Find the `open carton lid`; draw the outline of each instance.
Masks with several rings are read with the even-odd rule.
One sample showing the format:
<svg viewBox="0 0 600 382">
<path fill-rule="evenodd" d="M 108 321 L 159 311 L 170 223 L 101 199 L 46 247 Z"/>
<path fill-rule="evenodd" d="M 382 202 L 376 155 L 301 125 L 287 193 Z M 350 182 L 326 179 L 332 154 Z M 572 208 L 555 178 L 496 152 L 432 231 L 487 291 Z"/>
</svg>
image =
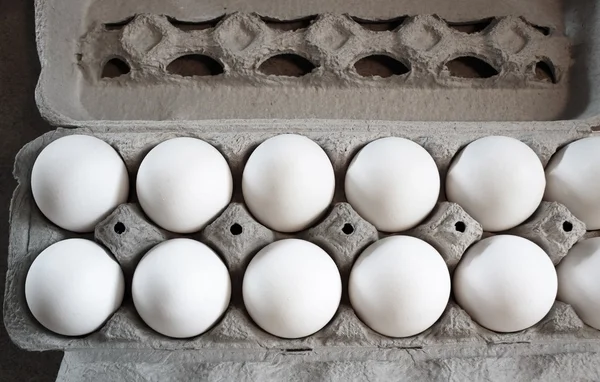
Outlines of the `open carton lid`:
<svg viewBox="0 0 600 382">
<path fill-rule="evenodd" d="M 592 103 L 571 91 L 574 83 L 588 81 L 588 71 L 571 76 L 570 40 L 585 32 L 567 17 L 570 13 L 560 1 L 427 0 L 417 1 L 310 1 L 304 2 L 264 0 L 226 1 L 158 0 L 122 1 L 36 0 L 36 27 L 42 71 L 35 96 L 42 115 L 55 125 L 81 126 L 98 121 L 135 121 L 191 121 L 225 119 L 342 119 L 412 121 L 553 121 L 595 116 Z"/>
</svg>

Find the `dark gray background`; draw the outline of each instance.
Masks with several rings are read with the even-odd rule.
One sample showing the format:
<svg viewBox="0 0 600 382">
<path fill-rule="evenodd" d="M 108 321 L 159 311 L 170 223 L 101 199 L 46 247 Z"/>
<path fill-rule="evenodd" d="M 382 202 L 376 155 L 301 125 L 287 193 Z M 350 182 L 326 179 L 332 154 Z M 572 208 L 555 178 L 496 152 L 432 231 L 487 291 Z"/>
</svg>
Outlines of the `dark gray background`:
<svg viewBox="0 0 600 382">
<path fill-rule="evenodd" d="M 12 168 L 15 155 L 24 144 L 52 129 L 39 115 L 34 100 L 34 92 L 40 68 L 35 45 L 34 18 L 34 7 L 33 0 L 0 0 L 0 160 L 0 202 L 1 210 L 0 225 L 1 239 L 0 282 L 2 286 L 2 301 L 4 288 L 8 242 L 8 218 L 10 199 L 16 184 L 12 175 Z M 63 355 L 59 352 L 27 352 L 19 349 L 11 342 L 3 326 L 0 324 L 0 382 L 21 381 L 54 381 Z"/>
</svg>

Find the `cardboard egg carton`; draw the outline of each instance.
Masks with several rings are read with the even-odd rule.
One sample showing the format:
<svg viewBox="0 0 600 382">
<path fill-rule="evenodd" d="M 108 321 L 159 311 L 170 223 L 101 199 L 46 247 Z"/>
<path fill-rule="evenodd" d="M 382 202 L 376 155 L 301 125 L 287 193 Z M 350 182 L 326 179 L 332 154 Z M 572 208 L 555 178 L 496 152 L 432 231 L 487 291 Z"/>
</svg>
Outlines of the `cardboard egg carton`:
<svg viewBox="0 0 600 382">
<path fill-rule="evenodd" d="M 508 380 L 553 379 L 559 372 L 568 379 L 592 379 L 599 368 L 600 332 L 584 325 L 569 305 L 557 301 L 543 321 L 520 333 L 498 334 L 479 326 L 452 299 L 440 320 L 425 332 L 409 338 L 387 338 L 369 329 L 354 315 L 345 288 L 353 261 L 368 244 L 388 235 L 377 231 L 346 203 L 342 184 L 350 159 L 367 143 L 384 136 L 406 137 L 422 145 L 433 157 L 443 178 L 454 155 L 472 140 L 489 135 L 507 135 L 522 140 L 535 151 L 544 165 L 562 145 L 593 134 L 600 124 L 598 83 L 599 15 L 594 1 L 475 1 L 323 1 L 291 2 L 268 0 L 200 2 L 190 0 L 104 1 L 36 0 L 36 31 L 42 71 L 35 95 L 42 115 L 58 129 L 26 145 L 16 158 L 14 174 L 19 183 L 12 200 L 4 322 L 15 344 L 29 350 L 66 350 L 58 380 L 79 381 L 106 379 L 113 381 L 186 379 L 263 380 L 335 380 L 388 379 L 401 375 L 416 380 L 461 378 Z M 231 307 L 214 327 L 199 337 L 172 340 L 153 331 L 137 316 L 128 291 L 122 306 L 100 330 L 85 337 L 71 338 L 53 334 L 35 321 L 24 299 L 24 280 L 33 258 L 50 245 L 65 238 L 82 237 L 99 241 L 119 260 L 129 283 L 138 260 L 153 245 L 178 235 L 159 229 L 141 212 L 133 188 L 129 199 L 96 227 L 94 234 L 80 235 L 55 227 L 38 210 L 31 195 L 30 172 L 37 155 L 51 141 L 68 134 L 91 134 L 111 144 L 123 158 L 133 181 L 144 154 L 159 143 L 178 136 L 198 137 L 214 145 L 226 157 L 235 179 L 232 203 L 205 230 L 188 236 L 210 245 L 225 260 L 232 278 Z M 288 236 L 314 241 L 332 256 L 341 271 L 344 288 L 341 305 L 332 321 L 315 335 L 293 340 L 277 338 L 261 330 L 246 313 L 241 296 L 241 282 L 245 267 L 256 252 L 268 244 Z M 281 133 L 299 133 L 316 141 L 330 157 L 336 176 L 336 191 L 332 207 L 314 228 L 292 235 L 276 233 L 259 224 L 244 207 L 240 184 L 244 164 L 253 149 L 266 139 Z M 452 271 L 467 247 L 488 234 L 456 204 L 446 202 L 443 189 L 437 207 L 421 225 L 403 234 L 419 237 L 435 246 Z M 530 220 L 509 232 L 537 242 L 557 264 L 573 244 L 582 238 L 594 236 L 561 204 L 544 202 Z M 278 76 L 264 72 L 264 64 L 280 54 L 298 54 L 315 67 L 302 77 Z M 409 71 L 389 78 L 362 76 L 356 62 L 372 55 L 389 55 Z M 174 73 L 168 67 L 179 57 L 192 54 L 210 56 L 217 64 L 215 75 L 185 77 Z M 499 73 L 488 78 L 466 78 L 448 63 L 462 56 L 480 59 Z M 128 73 L 114 78 L 102 77 L 107 62 L 116 57 L 127 64 Z M 547 65 L 548 82 L 535 76 L 538 63 Z M 590 367 L 559 367 L 560 363 Z"/>
<path fill-rule="evenodd" d="M 192 128 L 149 128 L 124 129 L 118 123 L 100 128 L 60 129 L 45 135 L 24 147 L 17 157 L 15 174 L 19 184 L 14 196 L 11 218 L 11 243 L 5 309 L 5 323 L 15 342 L 21 346 L 33 350 L 96 348 L 180 349 L 266 349 L 279 352 L 289 349 L 319 349 L 324 352 L 331 348 L 388 348 L 457 346 L 462 343 L 486 347 L 489 343 L 523 342 L 544 344 L 548 341 L 571 341 L 575 338 L 600 338 L 600 332 L 583 325 L 569 306 L 558 302 L 545 320 L 528 330 L 513 334 L 497 334 L 475 324 L 462 309 L 452 302 L 438 323 L 424 333 L 408 338 L 387 338 L 366 327 L 356 316 L 345 296 L 335 318 L 322 330 L 311 336 L 296 340 L 281 339 L 264 332 L 254 324 L 245 311 L 241 297 L 241 282 L 245 268 L 254 254 L 269 243 L 285 237 L 305 238 L 323 247 L 335 259 L 345 284 L 353 262 L 362 250 L 379 238 L 386 236 L 360 217 L 343 198 L 343 181 L 346 169 L 354 154 L 367 143 L 383 136 L 402 136 L 419 143 L 432 154 L 442 175 L 459 149 L 477 138 L 494 134 L 501 134 L 521 139 L 536 151 L 543 163 L 547 163 L 557 147 L 590 134 L 585 130 L 547 130 L 541 136 L 532 129 L 510 128 L 489 130 L 484 128 L 449 129 L 448 134 L 434 135 L 393 122 L 271 121 L 263 122 L 247 120 L 234 122 L 196 122 Z M 52 141 L 62 136 L 76 133 L 91 134 L 111 144 L 121 155 L 133 180 L 144 155 L 155 145 L 173 137 L 188 136 L 200 138 L 212 144 L 224 155 L 232 169 L 235 185 L 233 201 L 225 211 L 201 232 L 188 236 L 208 244 L 222 256 L 230 271 L 233 286 L 231 306 L 220 322 L 206 334 L 190 339 L 172 339 L 154 332 L 141 321 L 127 296 L 122 308 L 97 332 L 83 338 L 68 338 L 51 333 L 35 322 L 24 301 L 24 281 L 29 265 L 39 253 L 53 243 L 68 237 L 92 237 L 67 232 L 51 224 L 36 207 L 30 188 L 30 171 L 39 152 Z M 338 182 L 333 206 L 317 225 L 305 231 L 290 235 L 272 231 L 258 223 L 244 207 L 240 189 L 240 181 L 245 161 L 253 149 L 264 140 L 281 132 L 276 126 L 310 137 L 325 150 L 332 162 Z M 132 193 L 130 203 L 121 205 L 95 229 L 94 238 L 112 252 L 123 268 L 129 282 L 139 258 L 153 246 L 176 235 L 159 229 L 143 214 Z M 467 248 L 482 237 L 482 227 L 457 205 L 444 201 L 443 193 L 438 204 L 427 220 L 406 234 L 422 238 L 438 249 L 452 270 Z M 585 235 L 585 226 L 560 204 L 543 202 L 533 218 L 513 231 L 532 240 L 544 248 L 556 264 L 572 245 Z"/>
</svg>

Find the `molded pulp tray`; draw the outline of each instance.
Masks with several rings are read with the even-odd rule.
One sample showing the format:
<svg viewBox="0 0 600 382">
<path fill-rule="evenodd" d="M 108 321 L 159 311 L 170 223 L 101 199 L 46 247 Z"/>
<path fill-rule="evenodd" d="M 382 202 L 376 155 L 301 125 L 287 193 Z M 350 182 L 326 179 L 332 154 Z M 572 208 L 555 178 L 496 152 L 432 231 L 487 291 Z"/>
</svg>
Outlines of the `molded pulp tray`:
<svg viewBox="0 0 600 382">
<path fill-rule="evenodd" d="M 494 133 L 517 137 L 532 146 L 545 164 L 558 146 L 591 133 L 585 122 L 570 130 L 558 123 L 556 129 L 545 128 L 542 136 L 536 128 L 512 124 L 490 129 L 470 124 L 445 124 L 448 134 L 432 134 L 421 124 L 386 122 L 320 121 L 249 121 L 198 122 L 187 128 L 177 127 L 177 123 L 141 124 L 134 129 L 123 129 L 122 124 L 106 123 L 101 127 L 62 129 L 46 134 L 26 146 L 17 157 L 15 174 L 19 182 L 13 201 L 11 216 L 11 242 L 5 306 L 5 323 L 14 341 L 22 347 L 33 350 L 63 349 L 67 350 L 98 349 L 178 350 L 197 349 L 196 356 L 219 354 L 220 360 L 238 361 L 248 356 L 319 354 L 328 359 L 350 360 L 355 359 L 387 360 L 397 350 L 420 349 L 441 358 L 454 356 L 458 353 L 473 355 L 489 354 L 492 345 L 513 345 L 526 352 L 600 349 L 600 331 L 584 326 L 570 306 L 557 302 L 548 316 L 533 328 L 513 334 L 494 333 L 475 324 L 462 309 L 452 302 L 438 323 L 422 334 L 409 338 L 393 339 L 378 335 L 358 320 L 345 297 L 337 315 L 322 331 L 303 339 L 287 340 L 269 335 L 256 326 L 246 314 L 241 299 L 241 280 L 245 266 L 256 251 L 284 235 L 270 231 L 253 220 L 243 207 L 239 186 L 244 160 L 261 141 L 282 131 L 302 133 L 321 145 L 332 160 L 338 180 L 336 202 L 327 217 L 316 227 L 293 236 L 306 238 L 322 246 L 336 261 L 346 281 L 352 262 L 362 249 L 382 235 L 357 215 L 344 200 L 340 185 L 349 161 L 360 147 L 376 138 L 390 135 L 407 137 L 423 145 L 434 156 L 442 174 L 458 149 L 474 139 Z M 45 219 L 36 207 L 31 195 L 29 180 L 32 164 L 41 149 L 58 137 L 74 133 L 92 134 L 110 143 L 123 157 L 133 178 L 145 153 L 158 143 L 176 136 L 194 136 L 210 142 L 223 153 L 232 167 L 237 187 L 233 202 L 225 212 L 203 231 L 191 236 L 210 245 L 223 256 L 231 272 L 234 290 L 230 309 L 215 327 L 203 335 L 188 340 L 170 339 L 152 331 L 140 320 L 128 298 L 121 309 L 98 332 L 83 338 L 67 338 L 49 332 L 36 323 L 27 308 L 24 298 L 24 279 L 30 263 L 44 248 L 59 240 L 77 235 L 60 230 Z M 122 205 L 96 228 L 95 238 L 114 253 L 130 279 L 136 261 L 153 245 L 174 235 L 160 230 L 148 222 L 132 198 L 132 203 Z M 465 249 L 483 235 L 480 226 L 457 205 L 442 201 L 425 224 L 408 233 L 425 239 L 440 250 L 450 267 L 454 266 Z M 556 263 L 576 241 L 585 235 L 585 227 L 558 203 L 544 203 L 531 221 L 515 229 L 515 233 L 530 238 L 545 248 Z M 229 228 L 236 223 L 244 227 L 241 235 L 233 235 Z M 346 235 L 342 229 L 348 223 L 355 227 L 352 235 Z M 127 228 L 119 235 L 113 227 L 120 222 Z M 574 227 L 568 233 L 562 228 L 566 220 Z M 465 223 L 465 232 L 455 229 L 458 221 Z"/>
<path fill-rule="evenodd" d="M 545 166 L 558 147 L 592 134 L 600 124 L 598 90 L 598 15 L 594 1 L 422 1 L 323 2 L 227 1 L 109 1 L 37 0 L 36 9 L 37 35 L 42 71 L 36 94 L 42 115 L 59 128 L 26 145 L 16 158 L 15 176 L 19 184 L 13 196 L 4 322 L 15 344 L 30 350 L 66 349 L 59 380 L 167 380 L 171 379 L 280 380 L 353 380 L 401 378 L 417 380 L 445 379 L 548 380 L 559 374 L 571 379 L 594 378 L 599 371 L 600 332 L 583 324 L 569 305 L 557 301 L 548 316 L 534 327 L 518 333 L 500 334 L 482 328 L 451 300 L 445 313 L 433 327 L 415 337 L 396 339 L 384 337 L 367 328 L 352 311 L 345 288 L 339 312 L 325 328 L 310 337 L 294 340 L 279 339 L 261 330 L 247 317 L 241 297 L 241 280 L 248 261 L 262 246 L 284 237 L 302 237 L 323 247 L 336 260 L 345 285 L 354 259 L 369 244 L 384 236 L 354 212 L 345 201 L 342 180 L 352 156 L 366 143 L 383 136 L 402 136 L 418 142 L 434 157 L 443 179 L 452 157 L 469 142 L 487 135 L 507 135 L 523 140 L 537 153 Z M 93 135 L 111 144 L 123 158 L 133 181 L 142 157 L 156 144 L 176 136 L 198 137 L 214 145 L 227 158 L 234 175 L 234 196 L 231 204 L 207 229 L 189 236 L 207 243 L 222 256 L 230 270 L 233 286 L 231 306 L 219 323 L 202 336 L 184 340 L 163 337 L 145 325 L 135 311 L 128 291 L 122 306 L 97 333 L 81 338 L 69 338 L 51 333 L 34 320 L 24 300 L 24 280 L 31 262 L 44 248 L 67 237 L 92 237 L 109 249 L 122 265 L 129 283 L 136 263 L 151 246 L 176 235 L 156 228 L 141 212 L 132 189 L 130 200 L 98 225 L 93 236 L 69 233 L 52 225 L 38 210 L 31 195 L 30 172 L 38 153 L 52 140 L 71 133 Z M 327 152 L 336 172 L 336 194 L 330 211 L 315 227 L 292 236 L 273 232 L 256 222 L 244 207 L 240 187 L 243 165 L 254 148 L 268 137 L 283 133 L 300 133 L 316 141 Z M 446 202 L 442 191 L 437 208 L 423 224 L 407 233 L 427 240 L 441 252 L 451 270 L 468 246 L 488 234 L 456 204 Z M 533 218 L 511 232 L 531 239 L 547 250 L 555 265 L 580 238 L 595 236 L 561 204 L 543 202 Z M 273 56 L 296 53 L 312 62 L 316 69 L 301 78 L 263 74 L 260 67 Z M 224 72 L 214 76 L 182 77 L 169 72 L 170 62 L 189 54 L 211 56 Z M 404 65 L 408 73 L 387 78 L 361 76 L 355 62 L 371 55 L 388 55 Z M 489 78 L 459 78 L 448 63 L 463 55 L 486 61 L 498 74 Z M 102 78 L 103 67 L 114 57 L 127 64 L 129 72 L 117 78 Z M 300 29 L 283 31 L 275 20 L 300 20 Z M 541 62 L 548 70 L 548 82 L 535 76 Z M 242 225 L 242 233 L 235 236 L 229 228 L 234 224 Z M 121 235 L 113 228 L 119 222 L 126 227 Z M 352 224 L 352 234 L 343 233 L 344 225 Z M 562 223 L 570 222 L 572 229 L 565 231 Z"/>
</svg>

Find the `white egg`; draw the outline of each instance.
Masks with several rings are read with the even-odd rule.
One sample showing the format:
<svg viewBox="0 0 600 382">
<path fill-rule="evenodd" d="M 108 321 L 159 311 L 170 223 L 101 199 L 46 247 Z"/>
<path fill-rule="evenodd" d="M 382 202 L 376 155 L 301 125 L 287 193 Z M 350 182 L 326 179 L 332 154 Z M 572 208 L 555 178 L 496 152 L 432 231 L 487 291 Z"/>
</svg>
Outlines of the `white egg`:
<svg viewBox="0 0 600 382">
<path fill-rule="evenodd" d="M 555 201 L 564 205 L 580 220 L 585 223 L 588 230 L 596 230 L 600 229 L 600 180 L 600 137 L 591 137 L 576 141 L 559 150 L 553 157 L 546 168 L 547 187 L 544 199 L 550 201 Z"/>
<path fill-rule="evenodd" d="M 243 298 L 246 309 L 256 324 L 269 333 L 284 338 L 301 338 L 317 332 L 331 320 L 338 308 L 341 297 L 341 278 L 335 263 L 328 254 L 319 247 L 307 241 L 296 239 L 287 239 L 272 243 L 261 250 L 251 261 L 245 273 L 243 281 Z"/>
<path fill-rule="evenodd" d="M 295 232 L 307 228 L 320 218 L 329 206 L 333 198 L 335 186 L 335 179 L 333 167 L 326 153 L 313 141 L 303 136 L 290 134 L 286 134 L 273 137 L 265 141 L 256 148 L 248 160 L 243 173 L 242 184 L 243 194 L 246 205 L 257 220 L 271 229 L 282 232 Z"/>
<path fill-rule="evenodd" d="M 459 305 L 479 324 L 489 329 L 499 332 L 513 332 L 523 330 L 539 322 L 550 310 L 555 300 L 557 292 L 557 277 L 555 269 L 548 255 L 536 244 L 521 237 L 509 235 L 500 235 L 487 238 L 478 242 L 466 251 L 456 269 L 453 278 L 454 295 Z"/>
<path fill-rule="evenodd" d="M 520 224 L 532 215 L 538 207 L 543 197 L 545 186 L 544 170 L 540 160 L 532 149 L 525 144 L 513 138 L 500 136 L 491 136 L 476 140 L 464 148 L 454 159 L 448 171 L 446 181 L 446 194 L 449 201 L 457 203 L 483 226 L 484 231 L 495 232 L 510 229 Z"/>
<path fill-rule="evenodd" d="M 69 239 L 55 243 L 39 254 L 32 264 L 28 272 L 25 284 L 25 295 L 28 306 L 32 314 L 44 327 L 58 334 L 69 336 L 80 336 L 88 334 L 100 328 L 104 323 L 120 306 L 123 298 L 125 285 L 123 273 L 118 263 L 99 245 L 92 241 L 83 239 Z"/>
<path fill-rule="evenodd" d="M 32 169 L 31 184 L 34 199 L 41 212 L 52 222 L 62 228 L 76 232 L 92 232 L 97 224 L 113 211 L 118 205 L 127 201 L 129 190 L 129 180 L 127 170 L 120 156 L 110 145 L 95 137 L 84 135 L 71 135 L 57 139 L 44 148 L 37 158 Z"/>
<path fill-rule="evenodd" d="M 199 231 L 214 219 L 229 203 L 232 197 L 233 183 L 231 171 L 226 160 L 217 149 L 202 140 L 186 137 L 169 139 L 158 145 L 149 152 L 141 163 L 137 176 L 137 194 L 141 207 L 151 220 L 163 228 L 176 233 L 189 233 Z"/>
<path fill-rule="evenodd" d="M 211 328 L 225 312 L 229 304 L 231 293 L 231 282 L 227 267 L 215 252 L 203 243 L 189 239 L 172 239 L 155 246 L 144 256 L 136 268 L 132 283 L 132 294 L 135 307 L 143 321 L 154 330 L 166 336 L 177 338 L 185 338 L 199 335 Z"/>
<path fill-rule="evenodd" d="M 571 249 L 566 257 L 561 261 L 557 267 L 558 281 L 558 299 L 571 305 L 574 309 L 579 317 L 587 324 L 599 330 L 600 330 L 600 279 L 599 275 L 600 265 L 600 238 L 594 238 L 579 242 Z"/>
<path fill-rule="evenodd" d="M 440 178 L 437 166 L 429 153 L 422 147 L 416 143 L 406 139 L 394 137 L 388 137 L 374 141 L 366 145 L 354 158 L 350 164 L 346 174 L 345 183 L 345 192 L 348 201 L 357 212 L 365 219 L 374 225 L 378 230 L 388 232 L 398 232 L 412 228 L 421 222 L 432 210 L 437 202 L 440 190 Z"/>
<path fill-rule="evenodd" d="M 406 337 L 415 335 L 427 329 L 437 321 L 444 311 L 448 302 L 451 288 L 448 268 L 440 254 L 430 245 L 422 240 L 407 236 L 391 236 L 373 243 L 358 258 L 351 271 L 349 282 L 349 293 L 351 305 L 360 319 L 373 330 L 390 337 Z"/>
</svg>

